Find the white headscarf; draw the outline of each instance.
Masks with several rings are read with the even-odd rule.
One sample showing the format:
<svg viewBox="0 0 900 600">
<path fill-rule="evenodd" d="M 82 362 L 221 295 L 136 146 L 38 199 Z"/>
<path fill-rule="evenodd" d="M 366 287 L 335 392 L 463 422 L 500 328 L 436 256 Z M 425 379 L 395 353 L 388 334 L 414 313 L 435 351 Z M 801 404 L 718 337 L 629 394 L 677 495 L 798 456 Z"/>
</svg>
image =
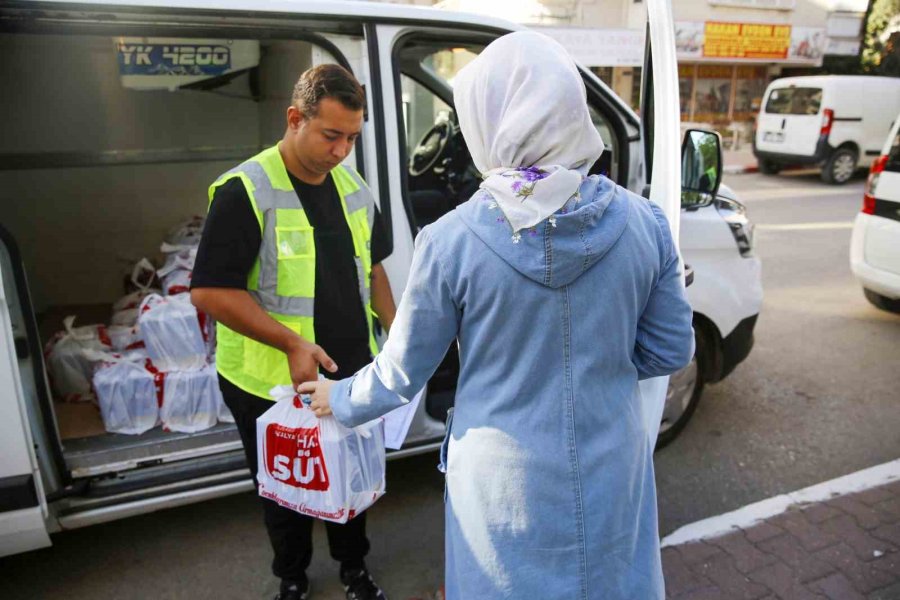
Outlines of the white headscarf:
<svg viewBox="0 0 900 600">
<path fill-rule="evenodd" d="M 476 167 L 485 178 L 481 186 L 492 194 L 515 232 L 536 225 L 557 211 L 575 194 L 591 166 L 603 152 L 603 143 L 590 117 L 584 84 L 574 62 L 563 47 L 547 36 L 533 32 L 515 32 L 501 37 L 486 47 L 481 54 L 459 72 L 454 81 L 454 100 L 461 130 Z"/>
</svg>

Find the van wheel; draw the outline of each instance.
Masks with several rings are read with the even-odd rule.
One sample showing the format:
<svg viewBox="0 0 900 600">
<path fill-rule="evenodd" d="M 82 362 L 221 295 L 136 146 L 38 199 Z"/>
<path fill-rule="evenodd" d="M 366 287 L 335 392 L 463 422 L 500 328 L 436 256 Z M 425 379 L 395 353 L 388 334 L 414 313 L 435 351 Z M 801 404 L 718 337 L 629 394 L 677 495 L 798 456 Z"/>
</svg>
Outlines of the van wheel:
<svg viewBox="0 0 900 600">
<path fill-rule="evenodd" d="M 888 298 L 871 290 L 864 288 L 864 294 L 866 298 L 873 306 L 886 311 L 900 314 L 900 299 L 894 299 Z"/>
<path fill-rule="evenodd" d="M 836 151 L 832 154 L 826 162 L 821 173 L 821 177 L 824 182 L 830 184 L 844 184 L 852 177 L 856 170 L 857 166 L 857 158 L 856 153 L 849 149 L 843 148 Z"/>
<path fill-rule="evenodd" d="M 704 384 L 702 372 L 700 366 L 703 359 L 705 350 L 703 336 L 695 334 L 696 344 L 695 356 L 687 366 L 670 376 L 660 428 L 656 444 L 656 450 L 661 449 L 673 441 L 685 427 L 696 409 L 702 395 Z"/>
<path fill-rule="evenodd" d="M 760 173 L 767 175 L 777 175 L 781 170 L 781 166 L 775 162 L 764 160 L 758 160 L 758 169 Z"/>
</svg>

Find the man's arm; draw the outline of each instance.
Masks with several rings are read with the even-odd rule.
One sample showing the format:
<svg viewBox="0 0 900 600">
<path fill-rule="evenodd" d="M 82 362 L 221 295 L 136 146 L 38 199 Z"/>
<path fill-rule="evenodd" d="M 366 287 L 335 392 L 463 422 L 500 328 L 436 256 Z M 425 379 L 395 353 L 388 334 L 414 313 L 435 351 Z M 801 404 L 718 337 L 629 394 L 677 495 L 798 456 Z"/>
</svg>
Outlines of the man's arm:
<svg viewBox="0 0 900 600">
<path fill-rule="evenodd" d="M 238 333 L 280 350 L 286 354 L 294 387 L 305 381 L 316 381 L 318 377 L 317 369 L 320 364 L 330 372 L 336 372 L 337 366 L 321 347 L 306 340 L 268 315 L 253 299 L 246 290 L 230 288 L 196 288 L 191 290 L 191 301 L 199 309 Z"/>
<path fill-rule="evenodd" d="M 372 266 L 371 275 L 372 307 L 384 329 L 389 332 L 394 320 L 396 313 L 396 306 L 393 298 L 389 280 L 381 263 Z"/>
</svg>

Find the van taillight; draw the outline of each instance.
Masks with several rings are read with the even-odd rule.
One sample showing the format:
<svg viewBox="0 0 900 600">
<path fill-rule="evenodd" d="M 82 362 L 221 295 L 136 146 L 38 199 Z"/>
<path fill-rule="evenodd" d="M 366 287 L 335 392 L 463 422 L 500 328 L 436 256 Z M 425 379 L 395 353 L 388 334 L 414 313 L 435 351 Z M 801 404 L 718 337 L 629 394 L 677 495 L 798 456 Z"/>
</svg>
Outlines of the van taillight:
<svg viewBox="0 0 900 600">
<path fill-rule="evenodd" d="M 825 109 L 823 112 L 823 119 L 821 128 L 820 135 L 825 136 L 829 135 L 831 130 L 834 119 L 834 111 L 831 109 Z"/>
<path fill-rule="evenodd" d="M 864 192 L 863 205 L 861 211 L 866 214 L 874 214 L 876 200 L 874 196 L 874 191 L 881 174 L 885 169 L 888 159 L 888 155 L 882 155 L 874 162 L 870 169 Z"/>
</svg>

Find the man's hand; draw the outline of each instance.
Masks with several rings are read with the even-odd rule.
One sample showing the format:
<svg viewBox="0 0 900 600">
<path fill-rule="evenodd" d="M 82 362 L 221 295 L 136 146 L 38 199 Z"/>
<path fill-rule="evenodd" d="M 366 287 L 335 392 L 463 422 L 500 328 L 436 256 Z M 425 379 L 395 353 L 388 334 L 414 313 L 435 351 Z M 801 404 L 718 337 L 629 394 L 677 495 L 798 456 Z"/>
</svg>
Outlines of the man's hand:
<svg viewBox="0 0 900 600">
<path fill-rule="evenodd" d="M 191 291 L 191 299 L 194 305 L 234 331 L 284 352 L 287 358 L 291 377 L 294 388 L 302 382 L 317 380 L 317 369 L 319 365 L 329 372 L 336 372 L 338 367 L 321 347 L 306 340 L 296 333 L 267 314 L 245 289 L 213 288 L 196 288 Z"/>
<path fill-rule="evenodd" d="M 326 379 L 317 381 L 303 383 L 297 387 L 297 391 L 302 394 L 307 394 L 311 396 L 311 401 L 310 408 L 317 417 L 324 417 L 332 414 L 330 407 L 329 397 L 331 388 L 335 382 Z"/>
<path fill-rule="evenodd" d="M 292 382 L 295 389 L 304 382 L 316 382 L 318 378 L 318 368 L 320 364 L 326 370 L 333 373 L 339 368 L 320 346 L 304 340 L 298 336 L 295 343 L 293 343 L 286 349 L 286 353 Z"/>
</svg>

